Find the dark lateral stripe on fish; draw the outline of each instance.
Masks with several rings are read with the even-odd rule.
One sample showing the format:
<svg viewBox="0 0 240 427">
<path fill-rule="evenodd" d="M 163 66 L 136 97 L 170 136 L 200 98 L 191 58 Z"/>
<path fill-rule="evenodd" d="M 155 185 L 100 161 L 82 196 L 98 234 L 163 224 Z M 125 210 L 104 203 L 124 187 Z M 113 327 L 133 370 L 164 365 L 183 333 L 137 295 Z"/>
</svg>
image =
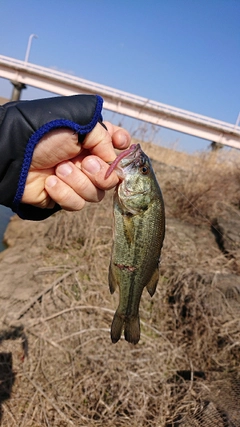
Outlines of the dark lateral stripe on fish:
<svg viewBox="0 0 240 427">
<path fill-rule="evenodd" d="M 128 269 L 123 269 L 124 271 L 128 271 L 132 273 L 131 278 L 131 282 L 129 288 L 128 298 L 128 302 L 125 314 L 127 320 L 128 319 L 134 319 L 133 314 L 133 302 L 135 298 L 136 287 L 135 286 L 135 278 L 138 273 L 138 271 L 137 267 L 132 267 L 132 270 Z M 141 241 L 143 238 L 144 231 L 143 227 L 139 226 L 137 230 L 135 232 L 135 241 Z M 138 259 L 139 255 L 138 250 L 136 250 L 134 256 L 133 260 L 133 265 L 137 265 L 138 263 Z M 135 326 L 135 328 L 137 324 L 136 322 L 130 321 L 128 320 L 129 324 L 127 326 L 127 332 L 133 326 Z M 140 326 L 139 328 L 139 340 L 140 338 Z M 125 338 L 125 339 L 130 342 L 134 342 L 133 341 L 129 341 L 129 339 Z M 139 305 L 138 303 L 138 307 L 137 310 L 139 310 Z M 129 336 L 129 333 L 127 333 L 127 336 Z M 140 303 L 140 297 L 139 299 L 139 303 Z M 134 335 L 136 336 L 135 332 Z M 135 329 L 136 332 L 136 327 Z"/>
</svg>

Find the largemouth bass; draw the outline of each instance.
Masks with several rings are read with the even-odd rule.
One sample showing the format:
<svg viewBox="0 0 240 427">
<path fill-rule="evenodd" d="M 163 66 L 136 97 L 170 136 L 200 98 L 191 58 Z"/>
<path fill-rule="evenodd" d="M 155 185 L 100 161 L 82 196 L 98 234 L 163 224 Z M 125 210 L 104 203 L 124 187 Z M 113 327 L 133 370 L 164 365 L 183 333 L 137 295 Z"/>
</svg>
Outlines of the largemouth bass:
<svg viewBox="0 0 240 427">
<path fill-rule="evenodd" d="M 120 339 L 123 329 L 126 341 L 135 344 L 140 340 L 140 329 L 139 308 L 141 296 L 145 286 L 150 295 L 154 296 L 159 277 L 159 267 L 160 255 L 165 233 L 165 218 L 163 197 L 149 159 L 138 144 L 133 144 L 129 149 L 119 155 L 107 171 L 106 177 L 115 169 L 121 181 L 115 189 L 114 198 L 114 230 L 112 254 L 109 270 L 109 285 L 111 294 L 119 287 L 119 305 L 113 319 L 111 329 L 111 339 L 114 344 Z"/>
</svg>

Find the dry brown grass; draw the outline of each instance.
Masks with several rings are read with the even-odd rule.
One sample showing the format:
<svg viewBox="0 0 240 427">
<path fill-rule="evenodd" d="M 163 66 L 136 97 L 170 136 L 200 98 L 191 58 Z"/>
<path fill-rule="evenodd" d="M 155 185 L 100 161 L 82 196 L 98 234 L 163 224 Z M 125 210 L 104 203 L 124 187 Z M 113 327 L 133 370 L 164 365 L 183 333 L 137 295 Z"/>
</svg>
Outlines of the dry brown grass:
<svg viewBox="0 0 240 427">
<path fill-rule="evenodd" d="M 201 223 L 205 220 L 209 221 L 213 218 L 221 211 L 226 209 L 226 207 L 231 206 L 239 211 L 240 201 L 240 169 L 239 162 L 240 158 L 239 154 L 235 159 L 231 159 L 231 154 L 226 153 L 213 152 L 193 157 L 193 162 L 188 162 L 188 169 L 184 180 L 169 180 L 166 190 L 170 192 L 174 200 L 173 211 L 174 215 L 179 218 L 191 220 L 197 223 Z"/>
<path fill-rule="evenodd" d="M 0 364 L 8 379 L 0 372 L 2 384 L 6 386 L 5 394 L 2 398 L 2 426 L 7 427 L 81 426 L 182 427 L 240 426 L 240 385 L 239 378 L 240 344 L 239 338 L 240 316 L 238 292 L 229 294 L 220 284 L 219 277 L 229 278 L 230 285 L 235 272 L 231 263 L 212 242 L 211 248 L 197 244 L 205 233 L 211 233 L 205 218 L 209 219 L 223 198 L 237 209 L 239 197 L 239 178 L 238 169 L 227 164 L 219 164 L 210 154 L 209 158 L 199 158 L 193 169 L 179 174 L 179 170 L 154 163 L 165 198 L 168 215 L 168 224 L 161 268 L 162 275 L 155 295 L 152 299 L 144 292 L 141 304 L 141 341 L 136 347 L 122 340 L 114 346 L 110 340 L 110 325 L 118 300 L 118 295 L 111 296 L 107 284 L 108 263 L 110 258 L 112 229 L 111 218 L 111 194 L 98 206 L 90 205 L 80 213 L 73 214 L 62 212 L 46 221 L 44 235 L 45 247 L 42 253 L 42 267 L 34 273 L 45 285 L 45 291 L 33 301 L 28 301 L 15 316 L 12 328 L 12 335 L 2 342 L 2 354 L 6 352 Z M 21 339 L 16 332 L 22 323 L 28 342 L 28 358 L 22 359 Z M 170 221 L 173 214 L 190 222 L 188 232 L 201 233 L 187 236 L 182 222 L 179 229 Z M 12 368 L 9 354 L 13 355 Z"/>
</svg>

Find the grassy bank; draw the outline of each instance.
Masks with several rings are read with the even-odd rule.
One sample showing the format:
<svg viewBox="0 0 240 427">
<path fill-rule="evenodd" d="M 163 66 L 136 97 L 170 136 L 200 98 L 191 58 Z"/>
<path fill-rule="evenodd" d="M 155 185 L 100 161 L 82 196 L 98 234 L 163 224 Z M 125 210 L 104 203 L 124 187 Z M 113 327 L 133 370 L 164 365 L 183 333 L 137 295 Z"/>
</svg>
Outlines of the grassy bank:
<svg viewBox="0 0 240 427">
<path fill-rule="evenodd" d="M 240 354 L 239 334 L 240 320 L 240 247 L 238 239 L 240 232 L 239 187 L 240 173 L 236 156 L 219 153 L 190 156 L 144 143 L 144 149 L 150 154 L 165 199 L 167 219 L 167 227 L 161 264 L 161 274 L 156 293 L 152 299 L 144 290 L 141 305 L 141 340 L 135 347 L 122 340 L 113 346 L 110 339 L 110 326 L 119 296 L 109 292 L 107 280 L 112 241 L 112 192 L 98 205 L 89 205 L 80 213 L 61 212 L 41 224 L 28 223 L 14 242 L 14 233 L 9 230 L 6 237 L 23 255 L 15 264 L 15 268 L 34 257 L 35 266 L 27 280 L 38 285 L 36 294 L 23 301 L 9 298 L 8 325 L 3 324 L 2 352 L 5 356 L 5 373 L 8 365 L 8 382 L 5 378 L 5 396 L 2 400 L 2 426 L 90 426 L 202 427 L 240 425 L 240 374 L 239 370 Z M 23 287 L 23 279 L 15 275 L 16 286 Z M 222 236 L 226 251 L 220 245 L 217 237 Z M 2 284 L 7 285 L 7 267 Z M 20 219 L 16 229 L 22 226 Z M 7 304 L 2 296 L 1 304 Z M 230 224 L 234 217 L 235 225 Z"/>
</svg>

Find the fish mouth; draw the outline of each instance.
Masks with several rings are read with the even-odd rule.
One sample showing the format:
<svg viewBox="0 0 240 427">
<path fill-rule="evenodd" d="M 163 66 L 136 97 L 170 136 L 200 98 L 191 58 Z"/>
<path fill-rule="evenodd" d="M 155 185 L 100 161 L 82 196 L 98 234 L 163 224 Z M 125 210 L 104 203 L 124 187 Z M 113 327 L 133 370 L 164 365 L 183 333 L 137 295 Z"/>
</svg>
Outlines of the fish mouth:
<svg viewBox="0 0 240 427">
<path fill-rule="evenodd" d="M 117 157 L 111 164 L 105 175 L 106 180 L 117 167 L 118 171 L 119 178 L 123 178 L 121 171 L 121 168 L 118 167 L 120 162 L 125 158 L 124 167 L 127 166 L 133 162 L 138 155 L 139 150 L 141 153 L 141 149 L 140 144 L 132 144 L 129 149 L 126 150 L 118 155 Z"/>
</svg>

